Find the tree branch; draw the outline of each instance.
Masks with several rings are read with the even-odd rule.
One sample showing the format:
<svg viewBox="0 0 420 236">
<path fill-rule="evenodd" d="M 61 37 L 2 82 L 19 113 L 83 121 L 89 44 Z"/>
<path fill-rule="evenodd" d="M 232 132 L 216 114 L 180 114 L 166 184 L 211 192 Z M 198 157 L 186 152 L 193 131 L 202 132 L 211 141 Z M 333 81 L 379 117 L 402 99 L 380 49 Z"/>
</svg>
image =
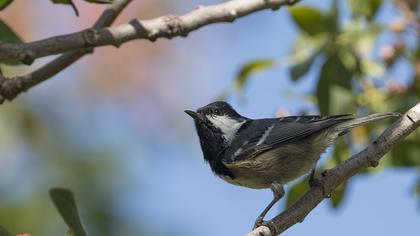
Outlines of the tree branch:
<svg viewBox="0 0 420 236">
<path fill-rule="evenodd" d="M 350 178 L 359 172 L 369 167 L 376 167 L 383 156 L 406 137 L 420 126 L 420 102 L 418 104 L 405 113 L 402 117 L 395 122 L 388 128 L 370 145 L 358 154 L 354 155 L 349 159 L 333 168 L 324 172 L 323 176 L 320 180 L 320 185 L 309 189 L 299 200 L 290 207 L 272 219 L 270 220 L 270 224 L 275 232 L 271 232 L 269 228 L 265 226 L 259 227 L 248 234 L 248 236 L 263 236 L 276 235 L 286 230 L 298 222 L 302 222 L 307 215 L 327 196 L 336 188 Z"/>
<path fill-rule="evenodd" d="M 12 60 L 19 61 L 26 64 L 30 64 L 37 58 L 52 55 L 79 49 L 110 45 L 118 46 L 128 41 L 136 39 L 147 39 L 154 42 L 157 38 L 171 38 L 177 36 L 181 36 L 185 37 L 190 32 L 209 24 L 224 22 L 232 22 L 237 18 L 259 11 L 266 9 L 271 9 L 275 10 L 284 5 L 292 5 L 299 0 L 233 0 L 219 4 L 210 6 L 200 6 L 196 9 L 183 15 L 168 15 L 148 20 L 133 19 L 130 23 L 108 28 L 99 28 L 98 26 L 78 32 L 65 35 L 57 36 L 33 42 L 16 44 L 10 43 L 4 43 L 0 44 L 0 60 Z"/>
<path fill-rule="evenodd" d="M 85 55 L 93 52 L 93 48 L 84 48 L 84 49 L 67 52 L 38 69 L 26 75 L 10 78 L 6 78 L 0 74 L 0 105 L 6 100 L 11 100 L 21 93 L 38 84 L 50 78 L 66 68 Z M 110 26 L 121 12 L 132 0 L 114 0 L 112 4 L 104 11 L 95 23 L 93 29 Z M 0 49 L 0 56 L 2 53 Z"/>
</svg>

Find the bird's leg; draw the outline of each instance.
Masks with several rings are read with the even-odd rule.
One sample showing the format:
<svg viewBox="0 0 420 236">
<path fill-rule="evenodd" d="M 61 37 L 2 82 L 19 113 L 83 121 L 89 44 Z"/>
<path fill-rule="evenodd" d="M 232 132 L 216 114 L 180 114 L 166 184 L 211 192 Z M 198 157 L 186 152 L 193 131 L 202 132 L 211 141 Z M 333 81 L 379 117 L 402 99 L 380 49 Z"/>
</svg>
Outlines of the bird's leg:
<svg viewBox="0 0 420 236">
<path fill-rule="evenodd" d="M 276 183 L 272 183 L 270 187 L 273 193 L 273 198 L 272 200 L 261 213 L 257 218 L 254 225 L 254 229 L 262 225 L 264 225 L 264 217 L 273 206 L 276 202 L 277 202 L 284 196 L 285 192 L 282 184 Z"/>
<path fill-rule="evenodd" d="M 315 186 L 319 185 L 319 181 L 316 177 L 315 179 L 315 173 L 316 169 L 314 168 L 313 168 L 310 173 L 308 182 L 309 186 L 309 187 L 313 188 L 311 187 L 317 187 Z"/>
</svg>

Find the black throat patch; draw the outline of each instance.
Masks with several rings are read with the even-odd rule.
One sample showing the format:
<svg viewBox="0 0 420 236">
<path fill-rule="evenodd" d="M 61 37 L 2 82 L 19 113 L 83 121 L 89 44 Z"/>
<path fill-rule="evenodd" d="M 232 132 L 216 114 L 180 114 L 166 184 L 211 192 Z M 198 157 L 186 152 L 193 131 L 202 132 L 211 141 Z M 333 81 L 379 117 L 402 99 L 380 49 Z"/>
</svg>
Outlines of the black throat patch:
<svg viewBox="0 0 420 236">
<path fill-rule="evenodd" d="M 219 175 L 230 176 L 233 180 L 234 176 L 233 173 L 223 164 L 222 160 L 224 152 L 226 148 L 227 143 L 223 136 L 222 130 L 215 128 L 209 121 L 209 123 L 201 121 L 196 121 L 195 123 L 198 136 L 199 136 L 200 143 L 203 153 L 204 158 L 209 164 L 213 172 Z"/>
</svg>

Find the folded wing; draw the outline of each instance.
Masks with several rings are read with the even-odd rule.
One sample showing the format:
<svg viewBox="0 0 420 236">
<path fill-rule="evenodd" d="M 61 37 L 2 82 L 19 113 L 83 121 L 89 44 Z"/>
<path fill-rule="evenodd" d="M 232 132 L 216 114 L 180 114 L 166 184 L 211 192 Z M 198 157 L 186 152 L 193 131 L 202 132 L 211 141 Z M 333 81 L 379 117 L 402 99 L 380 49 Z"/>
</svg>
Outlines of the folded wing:
<svg viewBox="0 0 420 236">
<path fill-rule="evenodd" d="M 252 158 L 264 152 L 284 144 L 297 141 L 317 133 L 325 129 L 337 124 L 354 119 L 352 115 L 346 114 L 347 115 L 329 116 L 291 116 L 274 119 L 256 120 L 251 123 L 247 128 L 242 131 L 244 133 L 238 136 L 239 138 L 232 141 L 236 144 L 231 146 L 241 147 L 234 150 L 227 150 L 224 157 L 226 163 L 242 160 L 246 158 Z M 260 127 L 265 126 L 265 132 L 255 133 L 254 134 L 252 126 Z"/>
</svg>

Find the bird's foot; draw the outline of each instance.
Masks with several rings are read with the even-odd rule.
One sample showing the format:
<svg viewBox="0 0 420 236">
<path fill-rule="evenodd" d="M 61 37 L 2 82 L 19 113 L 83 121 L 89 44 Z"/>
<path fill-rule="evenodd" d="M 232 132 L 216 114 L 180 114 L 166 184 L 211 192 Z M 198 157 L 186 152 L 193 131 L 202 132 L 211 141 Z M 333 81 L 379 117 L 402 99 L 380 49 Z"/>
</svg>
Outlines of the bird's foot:
<svg viewBox="0 0 420 236">
<path fill-rule="evenodd" d="M 317 178 L 312 177 L 312 178 L 309 179 L 308 182 L 310 188 L 313 188 L 321 185 L 320 180 Z"/>
<path fill-rule="evenodd" d="M 253 229 L 257 228 L 262 225 L 263 225 L 264 221 L 263 216 L 262 218 L 261 216 L 257 218 L 254 224 Z"/>
<path fill-rule="evenodd" d="M 321 179 L 315 178 L 310 178 L 309 180 L 309 184 L 310 188 L 321 187 L 322 189 L 323 194 L 325 197 L 326 198 L 331 198 L 331 194 L 326 194 L 325 186 L 324 185 L 320 180 Z"/>
<path fill-rule="evenodd" d="M 269 221 L 264 221 L 262 217 L 258 217 L 255 222 L 253 229 L 255 229 L 261 226 L 265 226 L 269 228 L 272 236 L 273 236 L 277 235 L 276 230 L 276 228 L 274 224 L 271 220 Z"/>
<path fill-rule="evenodd" d="M 320 179 L 315 177 L 315 169 L 313 169 L 310 174 L 309 177 L 308 183 L 310 188 L 321 187 L 323 192 L 323 195 L 327 198 L 331 198 L 331 194 L 326 194 L 325 186 L 324 185 L 320 180 Z M 325 170 L 322 174 L 323 178 L 324 177 L 326 172 Z"/>
</svg>

